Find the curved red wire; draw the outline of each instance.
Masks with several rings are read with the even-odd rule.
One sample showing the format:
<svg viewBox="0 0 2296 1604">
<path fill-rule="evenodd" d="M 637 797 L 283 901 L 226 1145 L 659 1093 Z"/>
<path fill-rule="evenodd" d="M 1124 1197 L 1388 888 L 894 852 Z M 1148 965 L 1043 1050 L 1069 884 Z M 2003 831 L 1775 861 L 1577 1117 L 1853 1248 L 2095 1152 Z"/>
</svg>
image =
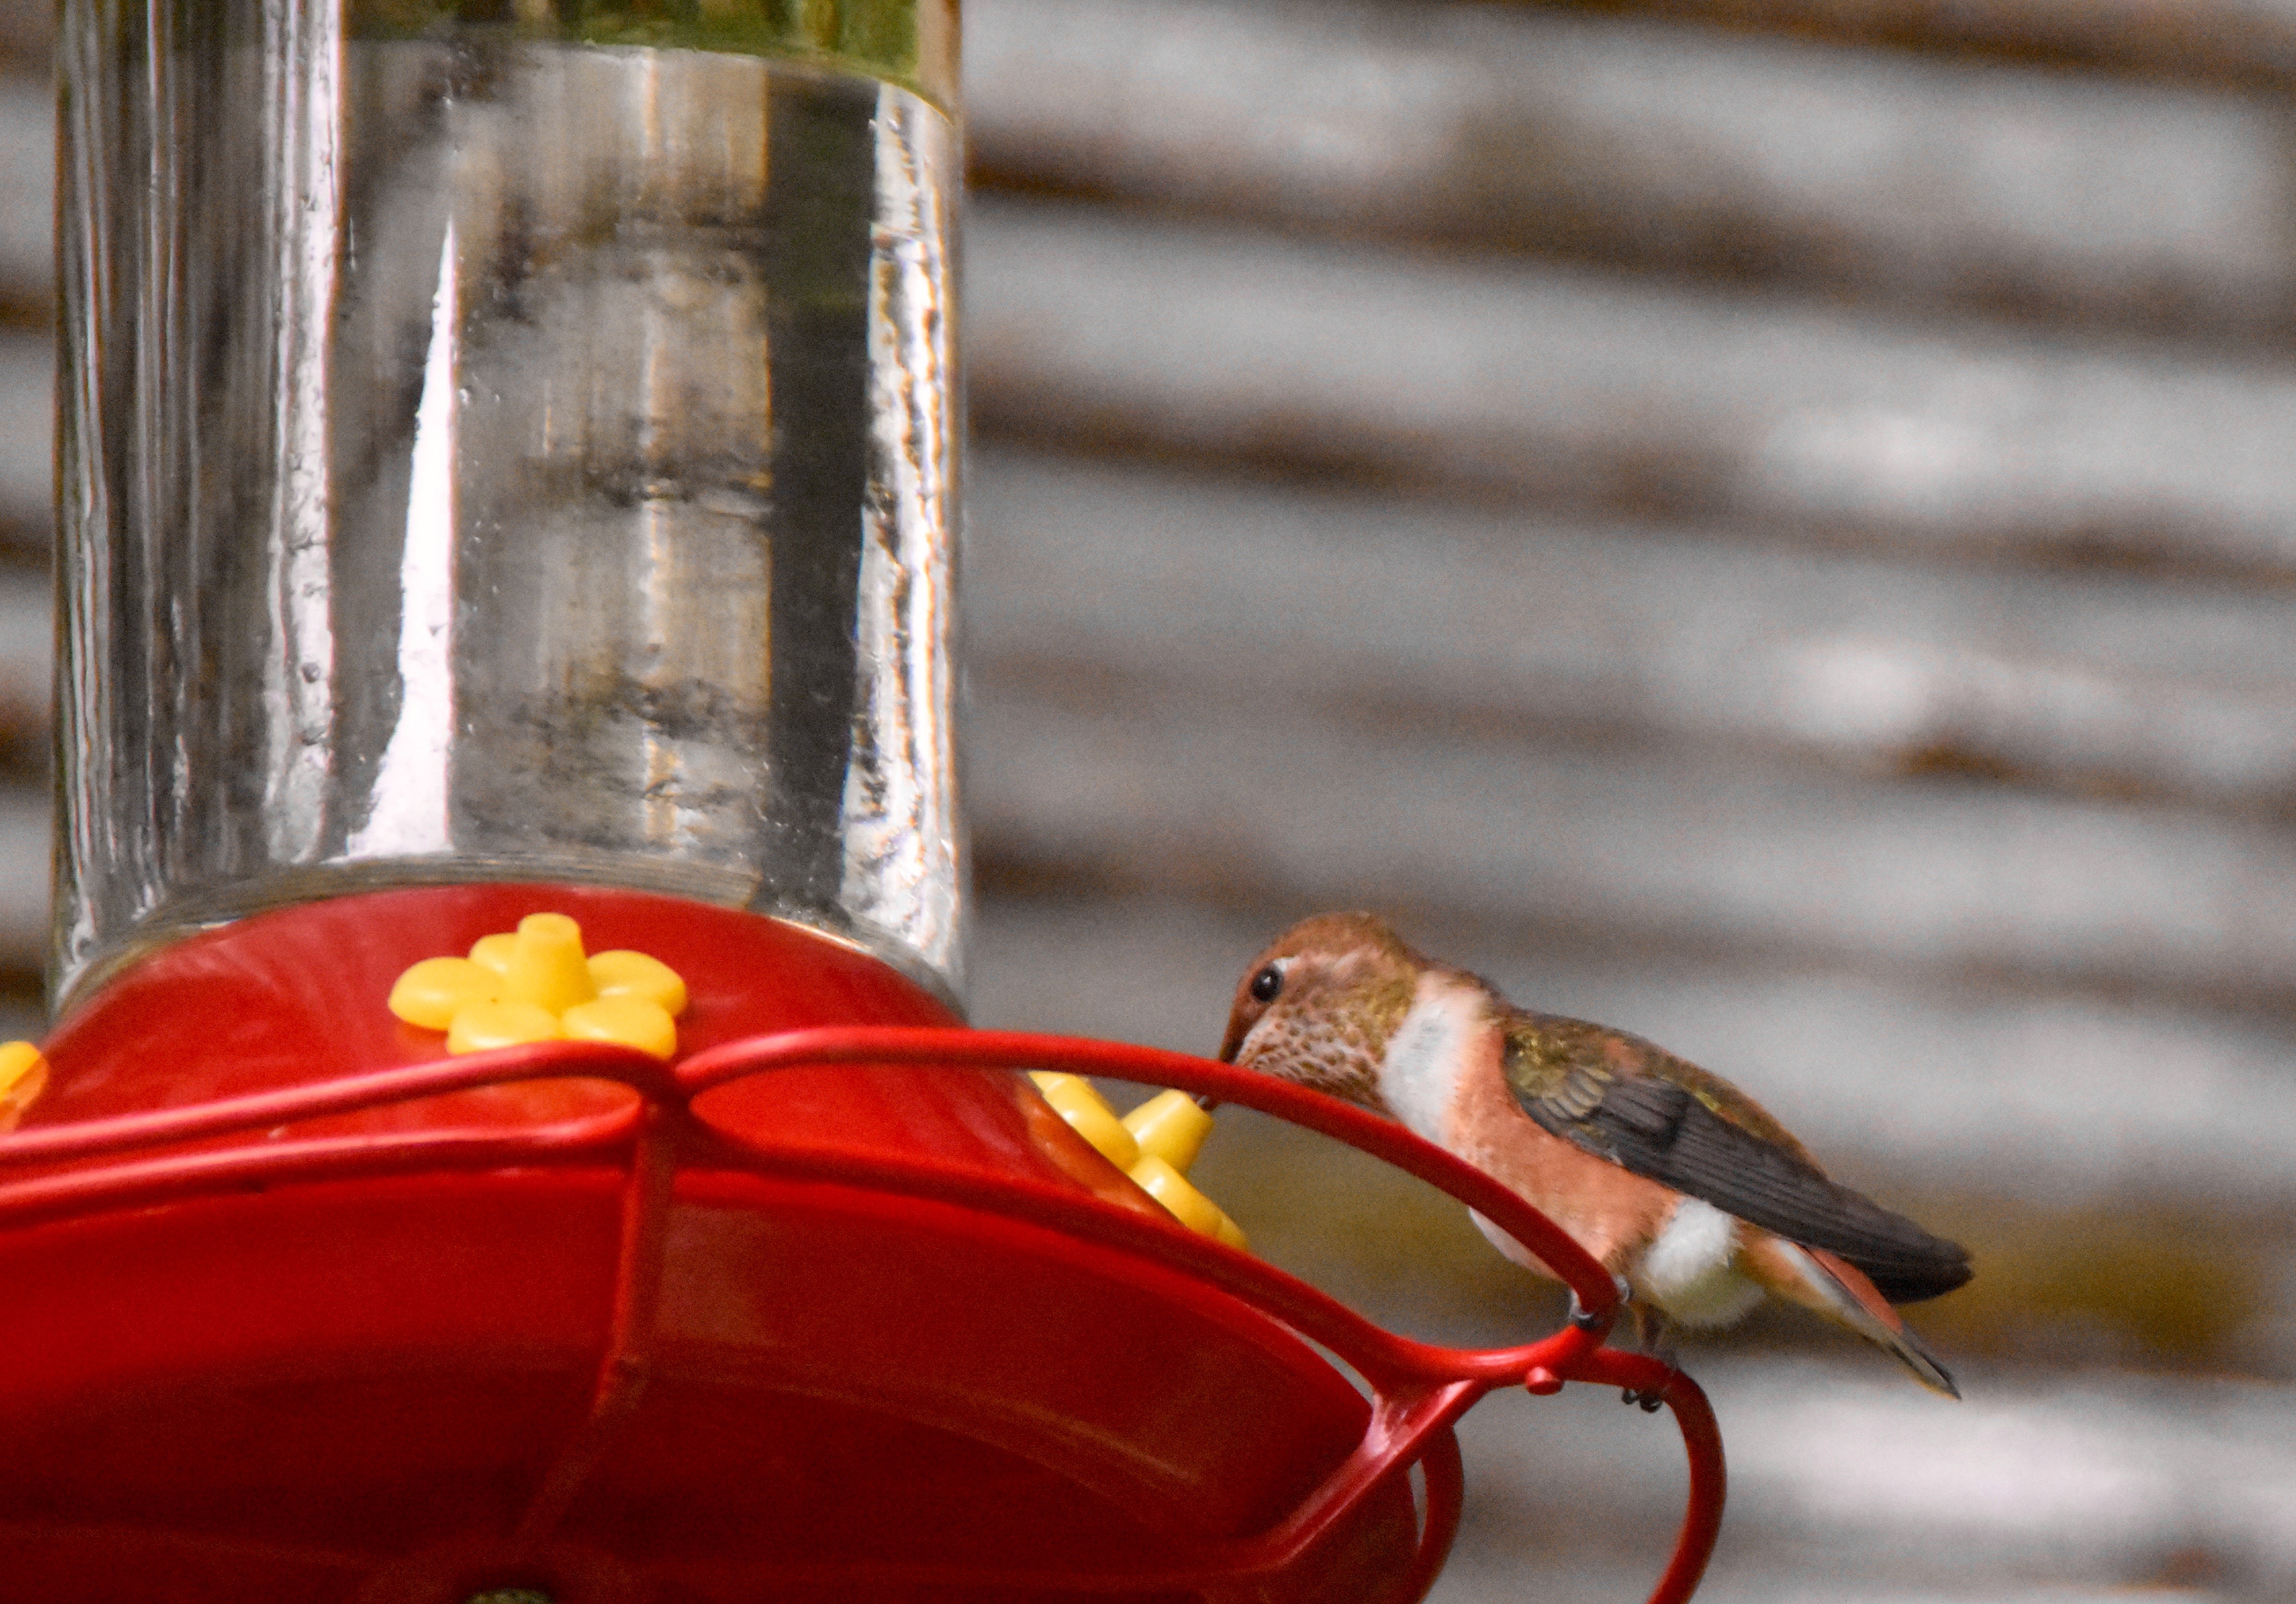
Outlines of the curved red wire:
<svg viewBox="0 0 2296 1604">
<path fill-rule="evenodd" d="M 688 1098 L 734 1079 L 802 1064 L 876 1063 L 993 1068 L 1041 1067 L 1173 1088 L 1257 1108 L 1345 1142 L 1421 1178 L 1480 1212 L 1534 1253 L 1570 1286 L 1591 1320 L 1606 1324 L 1616 1316 L 1619 1295 L 1611 1276 L 1559 1227 L 1489 1176 L 1390 1122 L 1320 1093 L 1251 1071 L 1170 1051 L 1090 1039 L 955 1028 L 827 1027 L 733 1042 L 696 1055 L 676 1066 L 675 1078 Z"/>
<path fill-rule="evenodd" d="M 562 1041 L 537 1043 L 173 1110 L 150 1112 L 0 1136 L 0 1169 L 59 1165 L 482 1087 L 578 1073 L 630 1085 L 644 1104 L 510 1136 L 430 1138 L 401 1132 L 270 1143 L 258 1150 L 164 1154 L 97 1172 L 54 1169 L 0 1185 L 0 1223 L 189 1194 L 252 1176 L 312 1180 L 407 1167 L 479 1168 L 549 1156 L 592 1156 L 633 1143 L 650 1107 L 688 1110 L 694 1097 L 739 1079 L 801 1065 L 917 1064 L 965 1071 L 1036 1066 L 1177 1089 L 1260 1109 L 1374 1155 L 1468 1205 L 1532 1251 L 1573 1289 L 1587 1317 L 1539 1343 L 1500 1350 L 1457 1350 L 1425 1345 L 1386 1332 L 1269 1266 L 1158 1222 L 1027 1190 L 971 1183 L 949 1198 L 1091 1236 L 1209 1279 L 1343 1355 L 1375 1388 L 1373 1420 L 1357 1451 L 1282 1524 L 1259 1537 L 1222 1545 L 1172 1583 L 1278 1570 L 1314 1544 L 1365 1496 L 1418 1462 L 1427 1477 L 1426 1522 L 1399 1598 L 1418 1598 L 1447 1553 L 1459 1504 L 1457 1452 L 1449 1427 L 1492 1386 L 1520 1384 L 1545 1393 L 1570 1379 L 1619 1386 L 1660 1398 L 1675 1411 L 1691 1468 L 1685 1520 L 1649 1604 L 1683 1604 L 1695 1589 L 1718 1535 L 1726 1477 L 1718 1428 L 1703 1393 L 1685 1376 L 1651 1359 L 1599 1346 L 1620 1302 L 1611 1277 L 1557 1226 L 1488 1176 L 1390 1123 L 1310 1090 L 1224 1064 L 1153 1049 L 1091 1040 L 952 1028 L 852 1026 L 776 1033 L 726 1044 L 670 1066 L 625 1048 Z M 772 1153 L 743 1146 L 759 1165 L 932 1195 L 948 1189 L 865 1158 Z M 1077 1577 L 1067 1582 L 1091 1592 L 1106 1579 Z"/>
</svg>

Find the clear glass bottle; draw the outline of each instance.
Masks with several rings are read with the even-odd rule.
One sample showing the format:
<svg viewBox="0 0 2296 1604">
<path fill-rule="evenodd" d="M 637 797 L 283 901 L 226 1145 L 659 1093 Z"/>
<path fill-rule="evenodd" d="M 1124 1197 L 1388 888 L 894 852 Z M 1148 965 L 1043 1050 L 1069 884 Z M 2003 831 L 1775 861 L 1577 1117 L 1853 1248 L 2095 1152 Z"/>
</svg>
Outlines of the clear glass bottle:
<svg viewBox="0 0 2296 1604">
<path fill-rule="evenodd" d="M 790 917 L 861 942 L 951 995 L 962 988 L 964 870 L 952 760 L 950 629 L 961 431 L 954 346 L 955 0 L 66 0 L 62 20 L 60 753 L 53 992 L 63 1004 L 150 944 L 265 907 L 371 887 L 470 879 L 562 879 L 660 890 Z"/>
</svg>

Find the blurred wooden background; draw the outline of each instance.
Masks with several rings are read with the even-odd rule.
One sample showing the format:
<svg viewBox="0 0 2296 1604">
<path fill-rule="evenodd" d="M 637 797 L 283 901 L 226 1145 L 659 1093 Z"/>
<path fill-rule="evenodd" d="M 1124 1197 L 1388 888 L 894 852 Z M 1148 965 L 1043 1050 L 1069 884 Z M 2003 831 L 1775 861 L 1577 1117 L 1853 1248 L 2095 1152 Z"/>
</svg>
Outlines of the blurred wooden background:
<svg viewBox="0 0 2296 1604">
<path fill-rule="evenodd" d="M 2296 1593 L 2296 0 L 1673 0 L 1571 6 L 1391 0 L 973 0 L 966 18 L 972 172 L 966 335 L 975 427 L 968 564 L 970 794 L 980 858 L 976 1017 L 1208 1050 L 1240 967 L 1275 929 L 1318 908 L 1370 906 L 1525 1001 L 1636 1029 L 1744 1083 L 1849 1177 L 1973 1246 L 1978 1282 L 1915 1317 L 1967 1383 L 1958 1408 L 1921 1394 L 1881 1360 L 1784 1318 L 1688 1352 L 1715 1396 L 1734 1463 L 1733 1512 L 1705 1598 L 1718 1600 L 2260 1600 Z M 35 1025 L 45 895 L 50 148 L 45 7 L 0 4 L 0 1003 Z M 1469 1425 L 1470 1515 L 1442 1601 L 1639 1598 L 1676 1516 L 1680 1460 L 1664 1424 L 1581 1394 L 1488 1403 Z M 1230 1112 L 1201 1173 L 1268 1254 L 1397 1324 L 1454 1340 L 1513 1340 L 1554 1311 L 1443 1205 L 1376 1171 Z"/>
</svg>

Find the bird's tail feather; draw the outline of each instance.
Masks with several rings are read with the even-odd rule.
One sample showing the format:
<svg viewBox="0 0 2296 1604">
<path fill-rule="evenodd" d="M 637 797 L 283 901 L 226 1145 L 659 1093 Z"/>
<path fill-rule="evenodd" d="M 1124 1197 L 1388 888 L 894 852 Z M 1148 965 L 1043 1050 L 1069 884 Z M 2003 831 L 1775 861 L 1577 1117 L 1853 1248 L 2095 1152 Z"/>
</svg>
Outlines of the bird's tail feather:
<svg viewBox="0 0 2296 1604">
<path fill-rule="evenodd" d="M 1888 1302 L 1864 1274 L 1831 1252 L 1801 1246 L 1774 1237 L 1752 1257 L 1771 1261 L 1759 1267 L 1771 1272 L 1761 1277 L 1775 1292 L 1857 1333 L 1898 1359 L 1927 1387 L 1956 1399 L 1961 1395 L 1949 1373 L 1905 1325 Z"/>
</svg>

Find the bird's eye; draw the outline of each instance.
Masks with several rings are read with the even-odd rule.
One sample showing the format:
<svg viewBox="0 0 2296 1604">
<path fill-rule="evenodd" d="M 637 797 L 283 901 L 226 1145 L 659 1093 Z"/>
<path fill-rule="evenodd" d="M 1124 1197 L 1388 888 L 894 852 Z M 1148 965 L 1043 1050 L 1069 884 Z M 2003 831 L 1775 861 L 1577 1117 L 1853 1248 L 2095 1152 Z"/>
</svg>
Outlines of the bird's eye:
<svg viewBox="0 0 2296 1604">
<path fill-rule="evenodd" d="M 1282 969 L 1271 964 L 1257 973 L 1250 983 L 1249 994 L 1257 1001 L 1266 1003 L 1274 999 L 1281 990 L 1283 977 Z"/>
</svg>

